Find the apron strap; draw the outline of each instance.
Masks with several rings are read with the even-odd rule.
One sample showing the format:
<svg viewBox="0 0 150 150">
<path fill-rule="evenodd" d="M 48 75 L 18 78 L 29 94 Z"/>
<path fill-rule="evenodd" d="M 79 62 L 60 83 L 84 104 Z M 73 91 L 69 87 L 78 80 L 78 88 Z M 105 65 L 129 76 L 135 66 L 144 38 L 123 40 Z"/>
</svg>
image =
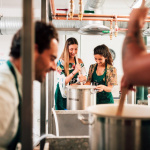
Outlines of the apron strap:
<svg viewBox="0 0 150 150">
<path fill-rule="evenodd" d="M 106 83 L 106 78 L 107 66 L 107 61 L 105 64 L 105 86 L 107 86 Z"/>
<path fill-rule="evenodd" d="M 21 142 L 21 96 L 19 92 L 19 88 L 16 74 L 15 70 L 13 66 L 9 60 L 6 62 L 9 68 L 15 79 L 15 82 L 18 95 L 19 99 L 18 112 L 19 119 L 19 123 L 18 127 L 17 132 L 14 138 L 11 142 L 8 147 L 9 150 L 15 150 L 16 146 L 18 142 Z"/>
</svg>

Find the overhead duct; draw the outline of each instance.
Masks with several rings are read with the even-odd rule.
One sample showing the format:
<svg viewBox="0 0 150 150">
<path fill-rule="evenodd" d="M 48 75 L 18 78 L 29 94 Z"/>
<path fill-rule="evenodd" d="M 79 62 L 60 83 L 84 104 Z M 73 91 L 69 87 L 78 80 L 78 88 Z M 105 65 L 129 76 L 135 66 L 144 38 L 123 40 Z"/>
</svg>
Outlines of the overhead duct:
<svg viewBox="0 0 150 150">
<path fill-rule="evenodd" d="M 52 21 L 56 28 L 62 28 L 62 29 L 66 28 L 64 29 L 68 28 L 72 29 L 70 28 L 74 29 L 72 28 L 77 29 L 82 28 L 82 27 L 90 24 L 94 24 L 92 23 L 95 22 L 97 25 L 99 23 L 101 25 L 104 23 L 102 21 L 87 21 L 83 20 L 85 21 L 81 20 L 83 21 L 75 20 L 52 20 Z"/>
<path fill-rule="evenodd" d="M 105 0 L 87 0 L 87 2 L 84 8 L 84 10 L 94 11 L 95 14 L 102 14 L 102 9 L 100 9 L 103 5 Z"/>
<path fill-rule="evenodd" d="M 21 29 L 22 23 L 22 18 L 18 17 L 1 17 L 0 22 L 0 34 L 3 35 L 9 35 L 14 34 L 20 27 Z"/>
<path fill-rule="evenodd" d="M 0 35 L 11 35 L 16 33 L 22 26 L 22 17 L 1 17 L 0 20 Z M 40 20 L 40 18 L 35 18 L 35 22 L 37 20 Z"/>
</svg>

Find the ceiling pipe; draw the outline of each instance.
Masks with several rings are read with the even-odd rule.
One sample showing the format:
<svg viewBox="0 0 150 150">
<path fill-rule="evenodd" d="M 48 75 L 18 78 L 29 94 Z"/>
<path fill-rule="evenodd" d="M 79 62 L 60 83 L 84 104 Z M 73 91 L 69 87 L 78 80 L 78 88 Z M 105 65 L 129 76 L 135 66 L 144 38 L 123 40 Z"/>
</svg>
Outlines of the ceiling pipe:
<svg viewBox="0 0 150 150">
<path fill-rule="evenodd" d="M 93 14 L 83 14 L 83 17 L 103 17 L 108 18 L 106 17 L 111 18 L 115 18 L 116 15 L 107 15 Z M 62 14 L 60 13 L 56 13 L 56 17 L 65 17 L 68 15 L 64 13 Z M 130 16 L 128 15 L 117 15 L 117 18 L 130 18 Z M 78 15 L 79 14 L 74 14 L 73 18 L 74 17 L 77 17 Z M 148 19 L 150 19 L 150 16 L 145 17 Z"/>
<path fill-rule="evenodd" d="M 96 18 L 92 17 L 94 18 L 83 18 L 82 20 L 90 21 L 88 20 L 92 21 L 90 20 L 95 21 L 112 21 L 123 22 L 127 22 L 130 20 L 127 18 L 124 19 L 124 18 L 117 19 L 117 20 L 113 18 Z M 68 19 L 65 17 L 56 17 L 56 20 L 78 20 L 77 16 L 76 18 L 74 17 L 73 19 L 69 19 L 68 17 Z M 145 22 L 150 22 L 150 20 L 148 19 L 146 19 Z M 117 17 L 118 17 L 118 16 L 117 15 Z"/>
</svg>

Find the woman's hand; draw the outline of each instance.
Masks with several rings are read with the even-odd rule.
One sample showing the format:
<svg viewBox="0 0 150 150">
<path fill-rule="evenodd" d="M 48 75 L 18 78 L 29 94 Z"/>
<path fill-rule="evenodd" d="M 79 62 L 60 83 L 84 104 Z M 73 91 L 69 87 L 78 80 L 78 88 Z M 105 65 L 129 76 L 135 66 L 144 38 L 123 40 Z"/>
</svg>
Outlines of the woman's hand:
<svg viewBox="0 0 150 150">
<path fill-rule="evenodd" d="M 76 64 L 75 69 L 73 72 L 74 72 L 74 74 L 78 73 L 81 69 L 81 68 L 80 64 Z"/>
<path fill-rule="evenodd" d="M 97 91 L 100 92 L 104 91 L 104 90 L 106 86 L 104 85 L 98 85 L 98 87 L 97 85 L 95 89 L 99 90 Z"/>
<path fill-rule="evenodd" d="M 79 75 L 78 76 L 79 82 L 87 81 L 86 80 L 86 76 L 84 76 L 81 74 Z"/>
</svg>

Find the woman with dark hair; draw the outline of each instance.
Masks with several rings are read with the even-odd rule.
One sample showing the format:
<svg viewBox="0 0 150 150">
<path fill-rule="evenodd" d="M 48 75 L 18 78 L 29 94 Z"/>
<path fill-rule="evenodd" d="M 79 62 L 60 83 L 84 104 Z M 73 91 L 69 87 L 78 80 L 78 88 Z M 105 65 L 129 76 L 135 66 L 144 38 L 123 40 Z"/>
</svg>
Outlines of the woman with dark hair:
<svg viewBox="0 0 150 150">
<path fill-rule="evenodd" d="M 67 38 L 64 49 L 60 58 L 58 62 L 57 63 L 57 79 L 58 81 L 55 93 L 55 109 L 58 110 L 62 110 L 66 109 L 66 86 L 69 85 L 82 82 L 85 82 L 87 78 L 86 75 L 86 73 L 84 65 L 81 59 L 77 59 L 78 63 L 76 61 L 76 57 L 78 50 L 78 43 L 76 39 L 72 37 L 68 39 Z M 80 71 L 80 75 L 79 73 Z"/>
<path fill-rule="evenodd" d="M 114 68 L 112 64 L 113 60 L 111 54 L 109 51 L 108 47 L 106 45 L 102 44 L 94 48 L 94 56 L 96 63 L 97 64 L 92 64 L 89 69 L 88 78 L 86 83 L 87 85 L 92 83 L 92 84 L 97 86 L 96 89 L 98 90 L 96 104 L 114 103 L 113 97 L 111 92 L 114 85 L 117 85 L 117 72 L 115 66 Z"/>
</svg>

